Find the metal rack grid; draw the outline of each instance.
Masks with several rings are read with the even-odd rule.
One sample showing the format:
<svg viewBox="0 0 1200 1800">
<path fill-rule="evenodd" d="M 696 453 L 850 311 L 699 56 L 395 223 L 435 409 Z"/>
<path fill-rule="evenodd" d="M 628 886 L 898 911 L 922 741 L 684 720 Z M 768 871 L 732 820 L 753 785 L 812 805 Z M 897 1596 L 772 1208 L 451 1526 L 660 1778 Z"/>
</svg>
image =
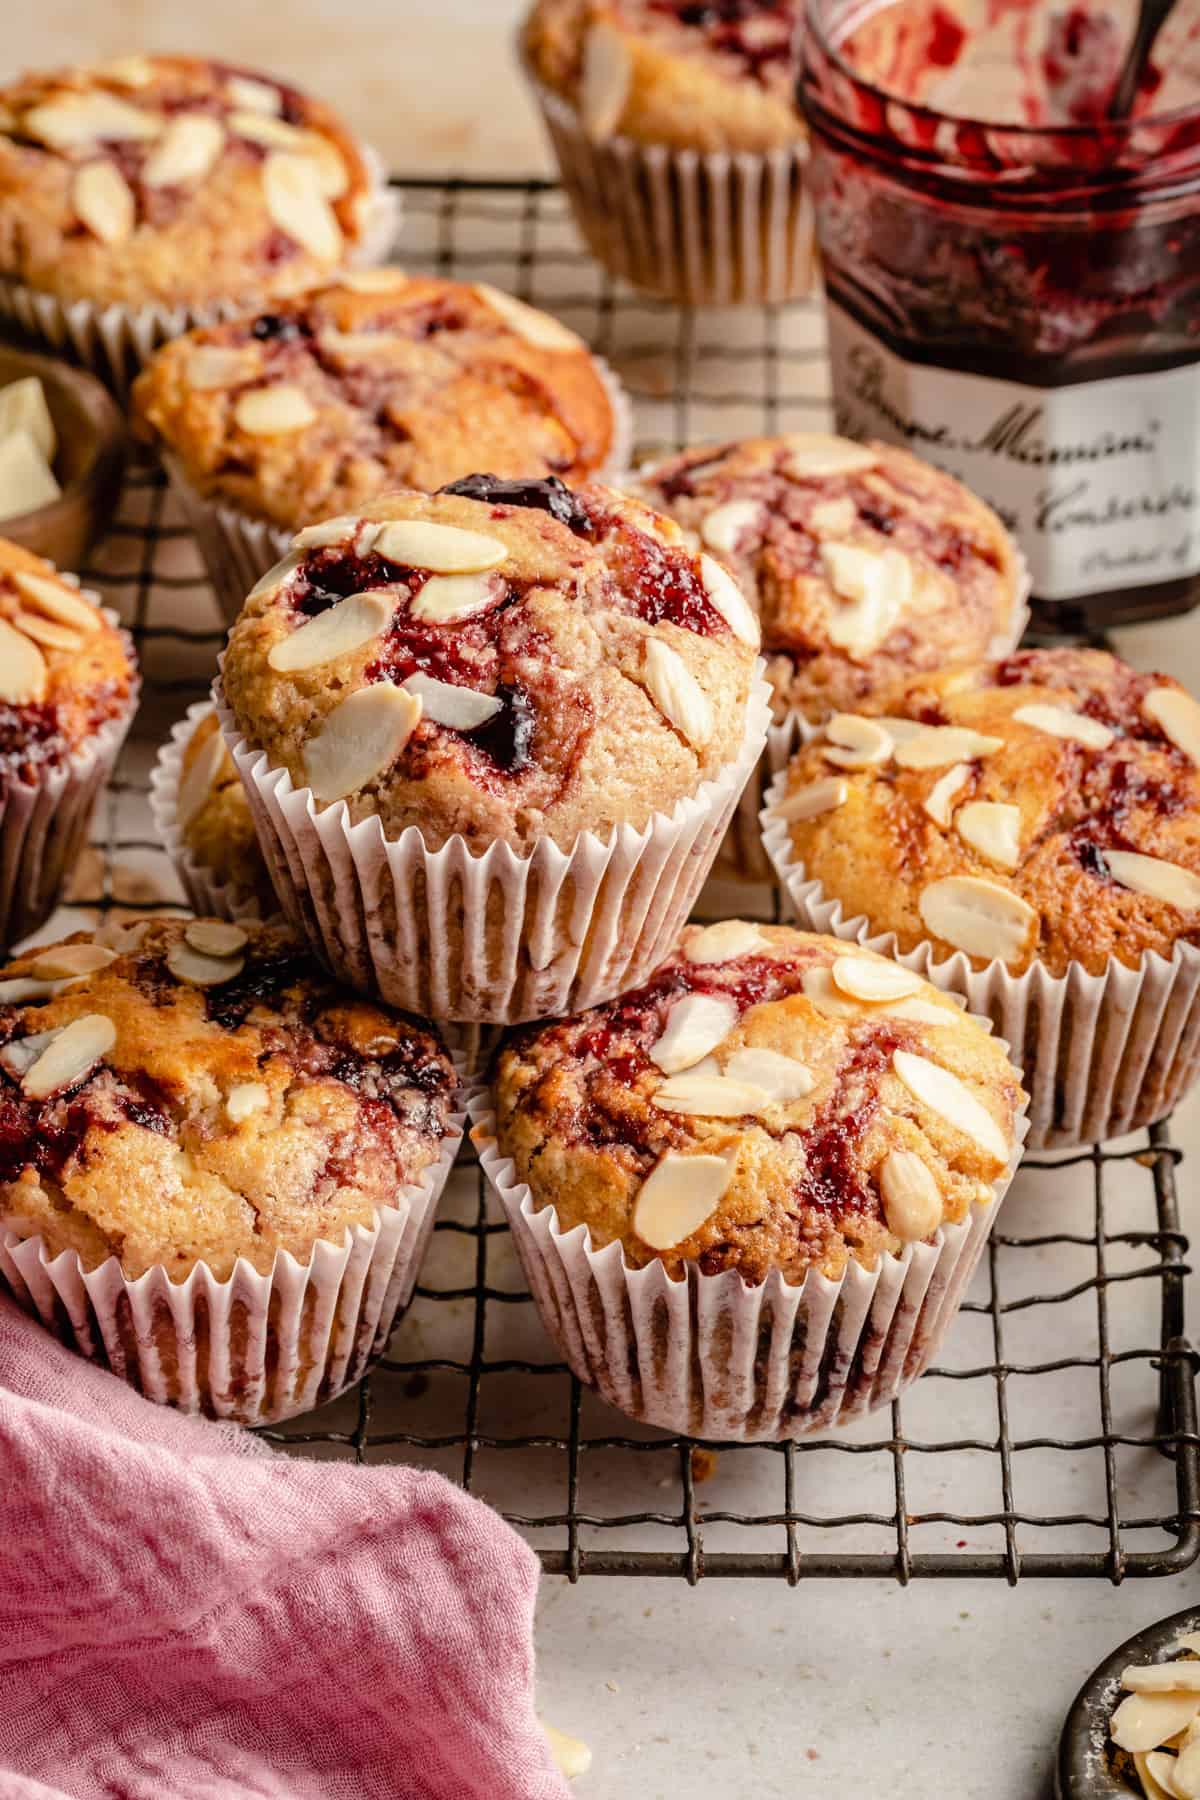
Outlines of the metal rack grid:
<svg viewBox="0 0 1200 1800">
<path fill-rule="evenodd" d="M 1185 1337 L 1185 1254 L 1174 1177 L 1179 1154 L 1162 1127 L 1125 1143 L 1027 1161 L 1005 1205 L 1004 1217 L 937 1367 L 888 1411 L 829 1437 L 777 1446 L 710 1447 L 634 1425 L 585 1391 L 554 1358 L 526 1291 L 507 1230 L 468 1154 L 452 1178 L 419 1290 L 382 1363 L 355 1391 L 269 1435 L 281 1445 L 319 1457 L 414 1461 L 438 1469 L 496 1505 L 538 1548 L 547 1572 L 580 1575 L 829 1578 L 1100 1576 L 1113 1580 L 1182 1572 L 1200 1556 L 1200 1452 L 1195 1395 L 1196 1358 Z M 646 452 L 714 436 L 822 425 L 828 413 L 820 315 L 814 305 L 705 317 L 619 291 L 580 250 L 560 195 L 549 183 L 406 182 L 402 253 L 409 266 L 499 283 L 565 317 L 615 365 L 637 402 L 639 448 Z M 180 891 L 150 828 L 144 795 L 155 748 L 187 704 L 205 691 L 222 633 L 195 549 L 157 473 L 140 472 L 128 485 L 119 518 L 86 574 L 120 610 L 137 639 L 147 685 L 141 713 L 70 898 L 46 936 L 107 911 L 179 905 Z M 711 887 L 701 911 L 774 914 L 771 891 Z"/>
</svg>

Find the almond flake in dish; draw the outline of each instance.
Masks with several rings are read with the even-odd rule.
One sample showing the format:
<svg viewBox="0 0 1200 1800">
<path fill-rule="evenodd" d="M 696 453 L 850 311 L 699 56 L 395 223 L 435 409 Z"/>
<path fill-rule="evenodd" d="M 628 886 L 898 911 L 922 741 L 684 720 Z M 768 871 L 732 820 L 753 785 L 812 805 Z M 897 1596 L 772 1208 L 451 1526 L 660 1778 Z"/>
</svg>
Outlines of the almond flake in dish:
<svg viewBox="0 0 1200 1800">
<path fill-rule="evenodd" d="M 661 1109 L 691 1116 L 734 1117 L 756 1113 L 769 1102 L 769 1096 L 763 1089 L 720 1074 L 693 1069 L 673 1076 L 663 1083 L 653 1097 L 654 1104 Z"/>
<path fill-rule="evenodd" d="M 633 1217 L 633 1230 L 652 1249 L 661 1251 L 670 1249 L 696 1232 L 717 1208 L 732 1178 L 732 1166 L 725 1157 L 709 1155 L 689 1155 L 667 1150 L 642 1186 L 636 1202 Z"/>
<path fill-rule="evenodd" d="M 435 724 L 462 732 L 469 732 L 478 728 L 503 710 L 503 703 L 495 697 L 442 681 L 421 672 L 406 677 L 401 686 L 421 699 L 424 718 Z"/>
<path fill-rule="evenodd" d="M 787 823 L 800 822 L 835 810 L 845 803 L 850 788 L 843 778 L 825 778 L 805 785 L 785 795 L 774 810 L 776 817 Z"/>
<path fill-rule="evenodd" d="M 336 263 L 343 251 L 342 233 L 336 216 L 325 194 L 321 166 L 309 157 L 273 150 L 263 164 L 262 180 L 265 203 L 272 222 L 321 262 Z"/>
<path fill-rule="evenodd" d="M 1020 809 L 1014 805 L 981 801 L 968 803 L 959 810 L 954 821 L 958 836 L 988 861 L 1005 870 L 1014 870 L 1020 862 Z"/>
<path fill-rule="evenodd" d="M 116 961 L 116 952 L 110 948 L 94 943 L 68 944 L 47 948 L 31 966 L 29 973 L 38 980 L 55 981 L 76 979 L 98 971 Z"/>
<path fill-rule="evenodd" d="M 184 939 L 171 945 L 165 958 L 166 966 L 180 983 L 201 988 L 223 985 L 240 975 L 244 967 L 244 959 L 239 956 L 214 956 L 195 949 Z"/>
<path fill-rule="evenodd" d="M 583 341 L 558 319 L 487 283 L 475 283 L 474 290 L 477 296 L 497 314 L 514 334 L 535 348 L 551 352 L 577 352 L 584 348 Z"/>
<path fill-rule="evenodd" d="M 612 137 L 617 130 L 628 99 L 632 80 L 632 65 L 623 37 L 611 26 L 603 22 L 591 25 L 584 42 L 580 96 L 580 111 L 585 133 L 595 141 L 603 141 Z"/>
<path fill-rule="evenodd" d="M 919 1103 L 942 1118 L 974 1143 L 1001 1166 L 1008 1162 L 1010 1148 L 1006 1135 L 992 1115 L 957 1075 L 928 1059 L 907 1051 L 898 1050 L 893 1053 L 893 1067 L 900 1080 Z"/>
<path fill-rule="evenodd" d="M 60 581 L 26 571 L 13 571 L 12 579 L 22 597 L 39 611 L 77 631 L 86 634 L 99 630 L 101 616 L 97 607 L 80 597 L 79 593 Z"/>
<path fill-rule="evenodd" d="M 1090 748 L 1105 749 L 1114 741 L 1114 733 L 1100 722 L 1072 709 L 1055 705 L 1035 703 L 1020 707 L 1012 715 L 1015 721 L 1026 724 L 1063 740 L 1079 742 Z"/>
<path fill-rule="evenodd" d="M 876 720 L 859 715 L 841 713 L 831 716 L 825 728 L 826 739 L 834 747 L 823 750 L 825 758 L 839 766 L 852 769 L 881 765 L 892 758 L 893 743 L 889 733 Z"/>
<path fill-rule="evenodd" d="M 668 1076 L 691 1068 L 711 1053 L 736 1026 L 739 1014 L 736 1003 L 729 997 L 717 995 L 686 994 L 670 1007 L 664 1030 L 649 1052 L 650 1060 Z"/>
<path fill-rule="evenodd" d="M 176 805 L 177 820 L 181 828 L 186 829 L 199 812 L 209 797 L 223 761 L 223 743 L 219 732 L 214 732 L 205 742 L 182 775 L 179 786 Z"/>
<path fill-rule="evenodd" d="M 742 539 L 752 533 L 757 534 L 764 518 L 764 509 L 761 502 L 750 499 L 734 499 L 719 505 L 703 519 L 700 529 L 702 540 L 711 549 L 723 554 L 734 554 Z"/>
<path fill-rule="evenodd" d="M 45 660 L 38 646 L 6 621 L 0 618 L 0 702 L 16 705 L 34 704 L 43 700 L 46 692 L 47 672 Z"/>
<path fill-rule="evenodd" d="M 158 137 L 164 127 L 162 117 L 101 91 L 63 94 L 24 113 L 21 123 L 23 133 L 57 150 L 79 149 L 104 142 L 148 141 Z"/>
<path fill-rule="evenodd" d="M 813 433 L 809 434 L 790 434 L 786 440 L 787 448 L 782 467 L 784 473 L 803 480 L 858 473 L 874 468 L 879 461 L 876 453 L 850 440 L 833 435 Z"/>
<path fill-rule="evenodd" d="M 955 765 L 939 778 L 923 802 L 923 809 L 930 818 L 943 829 L 949 829 L 953 819 L 953 800 L 971 778 L 971 770 L 968 764 L 960 763 Z"/>
<path fill-rule="evenodd" d="M 219 958 L 237 956 L 246 946 L 249 940 L 247 932 L 237 924 L 220 920 L 206 919 L 190 922 L 184 931 L 184 939 L 190 947 L 206 956 Z"/>
<path fill-rule="evenodd" d="M 363 647 L 381 634 L 390 624 L 396 605 L 395 596 L 387 593 L 365 593 L 349 596 L 325 612 L 308 621 L 297 631 L 273 644 L 267 659 L 270 668 L 279 673 L 301 673 L 326 665 Z"/>
<path fill-rule="evenodd" d="M 968 955 L 988 961 L 1015 962 L 1023 956 L 1038 925 L 1038 915 L 1018 894 L 979 877 L 947 877 L 927 886 L 920 895 L 919 908 L 923 922 L 932 935 L 953 945 Z"/>
<path fill-rule="evenodd" d="M 656 637 L 645 641 L 643 656 L 642 684 L 660 713 L 691 745 L 701 749 L 709 742 L 715 729 L 715 719 L 711 703 L 679 654 Z"/>
<path fill-rule="evenodd" d="M 238 1124 L 268 1108 L 270 1103 L 270 1093 L 265 1084 L 258 1082 L 249 1082 L 236 1085 L 230 1091 L 225 1100 L 226 1115 L 232 1123 Z"/>
<path fill-rule="evenodd" d="M 1153 1750 L 1185 1729 L 1200 1713 L 1200 1693 L 1177 1689 L 1166 1693 L 1130 1693 L 1117 1707 L 1110 1722 L 1110 1736 L 1118 1746 L 1131 1752 Z"/>
<path fill-rule="evenodd" d="M 114 1045 L 117 1037 L 116 1027 L 110 1019 L 100 1014 L 88 1014 L 76 1019 L 59 1031 L 22 1078 L 20 1086 L 27 1097 L 37 1100 L 47 1099 L 63 1089 L 77 1084 Z"/>
<path fill-rule="evenodd" d="M 684 957 L 690 962 L 702 965 L 719 965 L 767 948 L 767 941 L 755 925 L 746 921 L 729 920 L 716 923 L 705 928 L 684 947 Z"/>
<path fill-rule="evenodd" d="M 49 464 L 54 458 L 57 447 L 57 436 L 41 380 L 34 375 L 5 383 L 0 389 L 0 440 L 18 430 L 24 430 L 31 437 L 44 460 Z"/>
<path fill-rule="evenodd" d="M 1102 855 L 1110 873 L 1120 885 L 1130 890 L 1164 902 L 1185 912 L 1200 908 L 1200 877 L 1179 866 L 1158 858 L 1131 852 L 1104 849 Z"/>
<path fill-rule="evenodd" d="M 199 113 L 184 113 L 175 117 L 168 126 L 165 133 L 148 158 L 142 172 L 142 179 L 150 187 L 176 186 L 199 180 L 206 176 L 219 158 L 225 142 L 225 130 L 220 121 L 210 115 Z"/>
<path fill-rule="evenodd" d="M 438 574 L 470 574 L 492 570 L 506 559 L 509 550 L 503 541 L 485 534 L 431 521 L 401 520 L 386 523 L 376 533 L 374 546 L 378 554 L 393 563 Z"/>
<path fill-rule="evenodd" d="M 1187 1659 L 1155 1664 L 1127 1666 L 1121 1673 L 1120 1685 L 1128 1691 L 1141 1694 L 1158 1694 L 1181 1692 L 1200 1694 L 1200 1660 Z"/>
<path fill-rule="evenodd" d="M 1145 717 L 1159 726 L 1170 742 L 1195 764 L 1200 765 L 1200 704 L 1187 693 L 1177 688 L 1161 687 L 1149 691 L 1142 704 L 1142 711 Z"/>
<path fill-rule="evenodd" d="M 240 385 L 257 377 L 262 367 L 262 354 L 258 345 L 242 346 L 199 345 L 189 350 L 184 365 L 184 380 L 193 392 L 210 392 Z"/>
<path fill-rule="evenodd" d="M 862 956 L 841 956 L 833 963 L 831 972 L 833 981 L 840 991 L 857 1000 L 872 1003 L 905 998 L 916 994 L 925 986 L 920 977 L 899 964 Z"/>
<path fill-rule="evenodd" d="M 817 1084 L 810 1069 L 796 1058 L 764 1047 L 747 1046 L 736 1051 L 727 1059 L 723 1073 L 732 1080 L 760 1089 L 772 1103 L 786 1104 L 807 1097 Z"/>
<path fill-rule="evenodd" d="M 319 732 L 305 745 L 304 764 L 307 782 L 318 802 L 333 802 L 361 789 L 392 765 L 405 746 L 421 718 L 422 701 L 391 682 L 381 682 L 351 694 L 328 714 Z"/>
<path fill-rule="evenodd" d="M 468 617 L 485 610 L 499 599 L 504 589 L 494 574 L 479 573 L 466 575 L 435 575 L 426 580 L 410 603 L 410 611 L 414 617 L 436 623 L 452 621 Z"/>
<path fill-rule="evenodd" d="M 757 617 L 731 575 L 711 557 L 702 554 L 700 561 L 701 579 L 708 599 L 738 640 L 754 648 L 758 647 L 761 636 Z"/>
<path fill-rule="evenodd" d="M 885 1159 L 880 1172 L 880 1187 L 888 1229 L 897 1237 L 906 1242 L 922 1241 L 934 1233 L 942 1223 L 943 1205 L 940 1185 L 924 1160 L 913 1151 L 892 1150 Z"/>
<path fill-rule="evenodd" d="M 933 726 L 923 728 L 912 736 L 896 744 L 895 760 L 902 767 L 910 769 L 932 769 L 966 760 L 972 760 L 990 755 L 1003 747 L 1003 739 L 977 732 L 969 728 L 953 726 Z"/>
<path fill-rule="evenodd" d="M 136 220 L 136 203 L 132 191 L 117 167 L 108 160 L 85 164 L 75 174 L 71 192 L 73 210 L 80 221 L 99 240 L 111 247 L 123 243 L 132 235 Z"/>
</svg>

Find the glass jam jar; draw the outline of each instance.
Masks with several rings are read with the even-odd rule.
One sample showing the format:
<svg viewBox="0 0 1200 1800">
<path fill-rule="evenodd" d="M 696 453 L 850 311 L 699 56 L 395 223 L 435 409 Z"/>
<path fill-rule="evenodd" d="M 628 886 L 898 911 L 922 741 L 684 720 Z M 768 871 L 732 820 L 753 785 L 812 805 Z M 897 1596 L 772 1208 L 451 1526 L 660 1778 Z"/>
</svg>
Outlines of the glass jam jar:
<svg viewBox="0 0 1200 1800">
<path fill-rule="evenodd" d="M 1006 88 L 1016 121 L 972 118 L 958 109 L 929 103 L 951 84 L 913 78 L 916 100 L 878 83 L 878 70 L 935 72 L 958 57 L 966 33 L 959 17 L 923 0 L 870 9 L 860 0 L 810 0 L 800 92 L 812 135 L 811 189 L 825 274 L 835 408 L 841 432 L 901 443 L 945 467 L 990 501 L 1014 532 L 1031 568 L 1036 624 L 1071 633 L 1189 610 L 1200 601 L 1200 81 L 1192 103 L 1156 110 L 1150 92 L 1162 73 L 1153 69 L 1132 119 L 1111 124 L 1077 92 L 1062 123 L 1022 123 L 1037 107 L 1016 93 L 1011 61 L 993 63 L 992 78 Z M 891 46 L 886 55 L 863 60 L 864 27 Z M 1063 15 L 1050 15 L 1050 35 L 1062 45 Z"/>
</svg>

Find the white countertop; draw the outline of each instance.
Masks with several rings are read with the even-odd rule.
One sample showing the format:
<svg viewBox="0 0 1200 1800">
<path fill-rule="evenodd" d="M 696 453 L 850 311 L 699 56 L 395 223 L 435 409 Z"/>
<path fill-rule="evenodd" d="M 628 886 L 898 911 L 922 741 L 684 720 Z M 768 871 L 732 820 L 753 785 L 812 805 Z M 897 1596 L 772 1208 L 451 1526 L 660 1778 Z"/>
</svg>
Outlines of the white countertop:
<svg viewBox="0 0 1200 1800">
<path fill-rule="evenodd" d="M 889 1582 L 707 1581 L 691 1590 L 681 1580 L 547 1579 L 538 1605 L 539 1704 L 546 1717 L 592 1744 L 594 1771 L 578 1785 L 581 1800 L 716 1800 L 733 1795 L 914 1800 L 937 1794 L 964 1800 L 1039 1800 L 1063 1717 L 1079 1681 L 1120 1639 L 1195 1600 L 1200 1573 L 1113 1588 L 1104 1582 L 923 1582 L 904 1590 Z M 183 0 L 54 0 L 39 8 L 11 8 L 5 20 L 3 62 L 11 71 L 144 47 L 199 49 L 277 70 L 339 102 L 399 172 L 528 173 L 547 167 L 536 124 L 508 58 L 516 0 L 290 0 L 285 12 L 214 0 L 199 9 Z M 1183 621 L 1122 634 L 1132 661 L 1165 667 L 1200 688 L 1200 621 Z M 1200 1157 L 1200 1104 L 1191 1103 L 1176 1122 L 1177 1141 Z M 1043 1186 L 1025 1212 L 1048 1204 Z M 1186 1218 L 1191 1166 L 1183 1165 Z"/>
</svg>

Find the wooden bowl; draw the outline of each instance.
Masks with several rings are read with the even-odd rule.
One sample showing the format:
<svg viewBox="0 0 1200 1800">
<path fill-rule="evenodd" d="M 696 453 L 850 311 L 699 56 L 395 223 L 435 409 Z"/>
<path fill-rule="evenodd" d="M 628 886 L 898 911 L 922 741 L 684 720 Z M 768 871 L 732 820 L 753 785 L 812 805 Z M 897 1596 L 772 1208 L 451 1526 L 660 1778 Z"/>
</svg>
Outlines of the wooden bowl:
<svg viewBox="0 0 1200 1800">
<path fill-rule="evenodd" d="M 0 535 L 55 563 L 63 571 L 73 571 L 84 563 L 87 551 L 110 522 L 119 497 L 126 456 L 125 421 L 105 388 L 95 377 L 55 359 L 0 344 L 0 387 L 30 375 L 41 380 L 58 441 L 53 467 L 63 491 L 57 499 L 33 511 L 0 520 Z"/>
</svg>

